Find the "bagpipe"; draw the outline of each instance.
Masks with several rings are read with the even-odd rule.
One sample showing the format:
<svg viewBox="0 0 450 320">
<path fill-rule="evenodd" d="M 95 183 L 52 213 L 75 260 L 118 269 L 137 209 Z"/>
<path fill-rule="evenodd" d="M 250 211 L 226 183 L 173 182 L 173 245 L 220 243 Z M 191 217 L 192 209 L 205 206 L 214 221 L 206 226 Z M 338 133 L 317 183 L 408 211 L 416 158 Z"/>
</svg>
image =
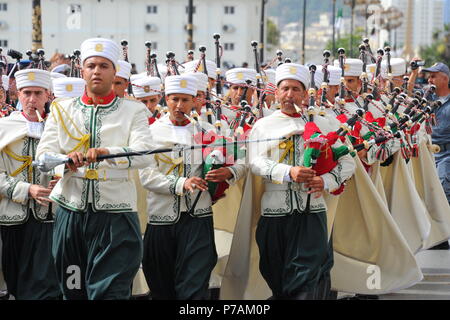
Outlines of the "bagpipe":
<svg viewBox="0 0 450 320">
<path fill-rule="evenodd" d="M 124 39 L 121 42 L 122 48 L 122 52 L 124 61 L 129 62 L 128 53 L 128 41 Z M 128 95 L 132 95 L 132 85 L 130 81 L 128 81 L 128 87 L 127 89 Z"/>
<path fill-rule="evenodd" d="M 337 119 L 341 122 L 340 128 L 334 132 L 323 134 L 314 122 L 316 89 L 314 79 L 315 66 L 310 66 L 311 79 L 308 91 L 309 100 L 308 117 L 303 136 L 305 140 L 304 166 L 314 168 L 319 175 L 329 172 L 336 166 L 339 158 L 347 154 L 355 156 L 356 151 L 367 150 L 374 145 L 383 146 L 377 150 L 376 157 L 380 159 L 386 159 L 385 142 L 395 138 L 400 140 L 400 148 L 403 156 L 407 157 L 411 154 L 417 156 L 418 146 L 414 145 L 414 141 L 403 141 L 404 136 L 400 132 L 406 130 L 408 134 L 419 128 L 421 123 L 431 121 L 434 109 L 440 106 L 438 102 L 429 103 L 429 99 L 414 98 L 409 101 L 406 94 L 401 93 L 401 89 L 397 88 L 390 90 L 390 99 L 385 109 L 385 117 L 374 118 L 368 107 L 373 102 L 375 94 L 379 94 L 377 78 L 381 70 L 381 61 L 384 51 L 380 48 L 376 62 L 377 66 L 374 79 L 374 91 L 370 94 L 364 85 L 365 71 L 365 63 L 363 63 L 363 70 L 362 79 L 363 85 L 362 89 L 363 105 L 354 99 L 357 109 L 353 115 L 343 112 L 346 94 L 352 96 L 350 91 L 345 87 L 344 78 L 344 70 L 345 50 L 341 47 L 338 51 L 340 64 L 342 71 L 339 92 L 339 97 L 336 101 L 340 107 Z M 368 43 L 360 46 L 361 55 L 363 62 L 367 59 L 365 52 Z M 359 136 L 362 125 L 368 126 L 369 132 L 363 137 Z M 336 148 L 332 147 L 339 139 L 346 144 Z M 398 113 L 399 107 L 407 103 L 404 113 Z M 343 185 L 333 193 L 338 194 L 343 191 Z M 344 136 L 349 136 L 350 144 L 345 142 Z M 432 93 L 428 92 L 424 96 L 430 97 Z M 324 72 L 324 82 L 326 82 L 326 72 Z M 324 99 L 322 90 L 321 104 Z"/>
<path fill-rule="evenodd" d="M 70 71 L 69 76 L 72 77 L 80 78 L 81 76 L 81 60 L 80 55 L 81 57 L 81 51 L 77 49 L 75 49 L 70 57 L 71 62 L 70 67 Z"/>
<path fill-rule="evenodd" d="M 198 116 L 195 112 L 191 117 L 186 116 L 196 127 L 198 132 L 194 136 L 194 141 L 196 144 L 209 145 L 210 147 L 203 148 L 202 153 L 202 163 L 203 171 L 202 178 L 204 178 L 209 171 L 233 165 L 239 159 L 245 157 L 245 150 L 238 147 L 237 141 L 237 137 L 228 137 L 221 134 L 221 126 L 216 123 L 221 120 L 221 111 L 216 116 L 216 121 L 214 124 L 212 119 L 213 112 L 210 101 L 210 89 L 208 85 L 206 96 L 206 108 L 207 122 L 216 129 L 207 131 L 198 123 Z M 230 185 L 226 182 L 217 183 L 208 181 L 208 191 L 213 202 L 223 197 L 225 192 Z M 206 60 L 206 46 L 200 46 L 199 51 L 202 53 L 198 64 L 195 69 L 196 72 L 202 64 L 204 74 L 208 75 Z M 199 192 L 191 207 L 191 211 L 195 210 L 195 207 L 200 197 L 201 192 Z M 247 136 L 239 136 L 240 140 L 244 140 Z M 215 110 L 220 110 L 220 106 Z M 219 146 L 212 147 L 214 144 Z M 216 35 L 216 43 L 218 39 Z"/>
<path fill-rule="evenodd" d="M 309 99 L 309 104 L 307 112 L 308 116 L 303 135 L 305 148 L 303 159 L 303 166 L 314 169 L 319 176 L 329 172 L 337 166 L 339 158 L 349 153 L 350 149 L 344 145 L 337 147 L 332 147 L 340 137 L 339 132 L 330 132 L 324 135 L 314 121 L 316 100 L 316 90 L 314 77 L 317 69 L 315 65 L 309 65 L 310 77 L 310 82 L 308 92 Z M 336 195 L 341 193 L 345 186 L 343 185 L 335 191 L 334 189 L 331 193 Z M 309 209 L 310 199 L 310 193 L 307 199 L 307 206 Z M 325 54 L 325 65 L 329 57 L 328 54 Z M 296 110 L 301 114 L 301 110 Z"/>
<path fill-rule="evenodd" d="M 165 97 L 164 90 L 164 82 L 160 74 L 157 63 L 157 54 L 151 52 L 152 45 L 150 41 L 145 41 L 146 52 L 146 56 L 145 65 L 147 76 L 156 77 L 160 78 L 161 84 L 161 99 L 158 105 L 156 106 L 154 111 L 149 119 L 149 125 L 153 124 L 161 115 L 162 111 L 160 105 L 166 107 Z"/>
</svg>

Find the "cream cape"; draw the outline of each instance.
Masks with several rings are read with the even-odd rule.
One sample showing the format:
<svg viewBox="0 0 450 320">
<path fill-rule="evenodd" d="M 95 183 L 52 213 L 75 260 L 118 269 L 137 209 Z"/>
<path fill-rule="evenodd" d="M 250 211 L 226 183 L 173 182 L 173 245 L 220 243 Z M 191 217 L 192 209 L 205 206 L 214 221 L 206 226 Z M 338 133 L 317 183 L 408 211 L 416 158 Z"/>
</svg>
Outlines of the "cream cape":
<svg viewBox="0 0 450 320">
<path fill-rule="evenodd" d="M 366 294 L 380 294 L 392 292 L 412 285 L 421 280 L 423 276 L 417 263 L 407 243 L 393 219 L 386 205 L 380 196 L 363 166 L 359 158 L 355 158 L 356 166 L 355 174 L 346 187 L 346 191 L 340 196 L 333 230 L 334 266 L 331 271 L 332 281 L 332 288 L 338 291 Z M 381 277 L 379 287 L 374 288 L 367 285 L 372 271 L 375 265 L 379 267 Z"/>
<path fill-rule="evenodd" d="M 431 223 L 431 228 L 430 235 L 424 245 L 423 249 L 427 249 L 450 238 L 450 207 L 437 174 L 434 158 L 427 145 L 426 140 L 419 144 L 419 157 L 410 159 L 411 163 L 416 189 L 426 208 L 429 215 L 429 219 Z"/>
</svg>

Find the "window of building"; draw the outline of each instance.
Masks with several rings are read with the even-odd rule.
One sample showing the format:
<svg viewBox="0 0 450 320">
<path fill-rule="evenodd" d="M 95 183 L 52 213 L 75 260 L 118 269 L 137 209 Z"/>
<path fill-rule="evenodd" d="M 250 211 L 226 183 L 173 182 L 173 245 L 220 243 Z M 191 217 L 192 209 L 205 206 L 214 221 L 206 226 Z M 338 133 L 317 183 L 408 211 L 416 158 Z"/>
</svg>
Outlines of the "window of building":
<svg viewBox="0 0 450 320">
<path fill-rule="evenodd" d="M 0 40 L 0 47 L 8 47 L 8 40 Z"/>
<path fill-rule="evenodd" d="M 234 49 L 234 43 L 224 43 L 224 49 L 228 51 L 233 51 Z"/>
<path fill-rule="evenodd" d="M 150 14 L 157 14 L 157 6 L 155 5 L 150 5 L 148 6 L 147 7 L 147 13 Z"/>
<path fill-rule="evenodd" d="M 233 6 L 225 6 L 224 8 L 225 14 L 234 14 L 235 12 L 235 7 Z"/>
<path fill-rule="evenodd" d="M 4 2 L 0 3 L 0 11 L 7 11 L 7 3 L 2 3 Z"/>
<path fill-rule="evenodd" d="M 186 8 L 186 14 L 190 13 L 189 12 L 189 7 L 188 6 L 184 7 Z M 193 14 L 197 13 L 196 12 L 196 6 L 193 6 Z"/>
</svg>

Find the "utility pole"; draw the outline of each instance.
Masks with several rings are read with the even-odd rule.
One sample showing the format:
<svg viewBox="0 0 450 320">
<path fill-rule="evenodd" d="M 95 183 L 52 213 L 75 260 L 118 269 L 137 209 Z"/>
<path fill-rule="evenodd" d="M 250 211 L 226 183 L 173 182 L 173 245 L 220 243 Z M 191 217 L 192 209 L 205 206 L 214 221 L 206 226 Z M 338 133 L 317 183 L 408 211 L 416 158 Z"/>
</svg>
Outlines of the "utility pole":
<svg viewBox="0 0 450 320">
<path fill-rule="evenodd" d="M 264 54 L 265 38 L 264 34 L 265 18 L 265 5 L 267 0 L 261 0 L 261 11 L 260 30 L 260 39 L 259 43 L 260 51 L 260 63 L 264 63 Z"/>
<path fill-rule="evenodd" d="M 39 0 L 32 0 L 32 51 L 35 52 L 39 49 L 42 48 L 42 31 L 41 10 L 41 1 Z"/>
<path fill-rule="evenodd" d="M 352 57 L 353 55 L 353 41 L 354 23 L 354 11 L 356 3 L 356 0 L 351 0 L 351 18 L 350 35 L 350 53 L 349 57 Z"/>
<path fill-rule="evenodd" d="M 333 55 L 335 54 L 336 50 L 336 12 L 336 0 L 332 0 L 333 3 L 332 8 L 332 26 L 332 51 Z"/>
<path fill-rule="evenodd" d="M 186 28 L 187 30 L 188 35 L 187 42 L 187 49 L 190 50 L 194 50 L 193 37 L 193 0 L 188 0 L 188 23 Z"/>
<path fill-rule="evenodd" d="M 306 0 L 303 0 L 303 22 L 302 39 L 302 64 L 305 64 L 305 44 L 306 26 Z"/>
</svg>

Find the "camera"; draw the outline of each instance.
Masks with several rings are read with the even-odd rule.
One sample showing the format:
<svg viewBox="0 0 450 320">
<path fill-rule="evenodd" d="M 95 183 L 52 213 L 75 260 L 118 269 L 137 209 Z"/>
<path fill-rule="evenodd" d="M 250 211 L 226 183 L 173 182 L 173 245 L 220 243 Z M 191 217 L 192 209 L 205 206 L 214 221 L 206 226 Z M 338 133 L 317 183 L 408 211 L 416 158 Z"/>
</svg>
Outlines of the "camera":
<svg viewBox="0 0 450 320">
<path fill-rule="evenodd" d="M 8 55 L 12 58 L 18 60 L 22 59 L 23 56 L 22 53 L 19 52 L 15 50 L 11 49 L 10 48 L 7 52 L 7 56 Z"/>
<path fill-rule="evenodd" d="M 419 60 L 415 61 L 411 61 L 410 65 L 412 70 L 416 70 L 417 68 L 422 67 L 425 65 L 425 61 Z"/>
</svg>

